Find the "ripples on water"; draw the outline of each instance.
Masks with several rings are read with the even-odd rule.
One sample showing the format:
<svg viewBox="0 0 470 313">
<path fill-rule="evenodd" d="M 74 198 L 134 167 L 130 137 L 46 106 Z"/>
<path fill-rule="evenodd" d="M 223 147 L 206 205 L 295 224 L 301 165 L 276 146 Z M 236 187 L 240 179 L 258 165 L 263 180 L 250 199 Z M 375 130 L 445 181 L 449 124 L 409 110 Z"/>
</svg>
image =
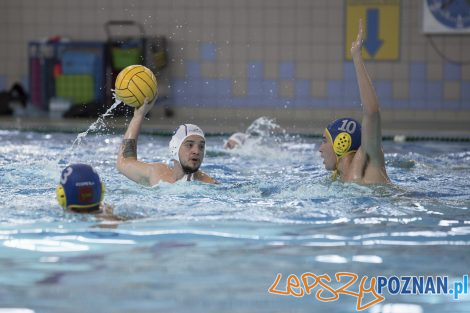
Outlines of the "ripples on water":
<svg viewBox="0 0 470 313">
<path fill-rule="evenodd" d="M 0 284 L 10 289 L 0 303 L 15 305 L 26 303 L 29 307 L 61 312 L 52 308 L 50 294 L 25 293 L 26 302 L 18 302 L 28 286 L 61 284 L 76 291 L 89 285 L 82 277 L 107 290 L 104 297 L 122 293 L 118 287 L 127 288 L 137 280 L 146 288 L 134 291 L 139 302 L 123 295 L 120 305 L 133 307 L 146 304 L 154 308 L 159 306 L 144 299 L 147 290 L 161 290 L 156 296 L 163 308 L 181 311 L 190 304 L 195 312 L 217 311 L 246 312 L 259 307 L 260 299 L 269 304 L 258 312 L 280 311 L 293 307 L 341 308 L 344 312 L 354 311 L 355 305 L 345 300 L 338 304 L 323 304 L 313 298 L 303 301 L 271 295 L 266 292 L 277 273 L 305 272 L 330 273 L 347 269 L 361 275 L 446 275 L 457 277 L 468 274 L 470 233 L 469 205 L 470 144 L 466 143 L 432 142 L 384 142 L 387 170 L 394 186 L 365 186 L 332 182 L 324 168 L 318 152 L 319 139 L 291 136 L 265 120 L 258 132 L 248 129 L 252 136 L 243 148 L 232 151 L 222 150 L 224 137 L 208 137 L 203 169 L 221 183 L 215 186 L 196 183 L 161 184 L 151 188 L 137 185 L 118 173 L 114 164 L 122 135 L 90 134 L 81 138 L 80 145 L 70 148 L 76 134 L 0 131 L 0 180 L 0 239 L 3 244 L 1 262 L 13 275 L 1 277 Z M 93 217 L 63 213 L 55 201 L 55 190 L 61 170 L 70 162 L 88 163 L 97 169 L 106 186 L 105 201 L 113 205 L 116 213 L 130 219 L 120 224 L 97 220 Z M 169 138 L 143 135 L 139 138 L 138 157 L 147 162 L 161 162 L 167 159 Z M 455 303 L 445 295 L 439 298 L 414 296 L 397 302 L 413 302 L 426 311 L 441 312 L 450 305 L 454 312 L 460 312 L 467 300 Z M 113 288 L 96 280 L 91 272 L 107 275 L 112 272 L 129 270 L 124 264 L 136 263 L 129 278 L 118 277 Z M 243 308 L 235 309 L 227 299 L 227 290 L 213 289 L 214 284 L 232 284 L 239 289 L 231 293 Z M 164 287 L 165 282 L 182 294 L 178 299 L 170 301 L 171 293 Z M 184 279 L 199 285 L 200 291 L 192 294 Z M 213 306 L 201 301 L 209 292 L 214 295 Z M 74 301 L 72 295 L 66 294 L 59 306 Z M 104 308 L 102 303 L 92 301 L 94 308 Z M 158 277 L 150 282 L 147 277 Z"/>
</svg>

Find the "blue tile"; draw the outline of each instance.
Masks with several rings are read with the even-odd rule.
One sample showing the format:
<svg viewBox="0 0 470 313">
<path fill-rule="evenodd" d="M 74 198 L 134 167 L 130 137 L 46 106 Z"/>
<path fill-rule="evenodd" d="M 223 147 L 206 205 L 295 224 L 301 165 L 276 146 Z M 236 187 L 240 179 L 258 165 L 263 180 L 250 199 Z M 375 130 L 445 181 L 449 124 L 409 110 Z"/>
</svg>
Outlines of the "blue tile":
<svg viewBox="0 0 470 313">
<path fill-rule="evenodd" d="M 260 105 L 261 99 L 262 97 L 258 95 L 259 96 L 250 96 L 246 97 L 246 99 L 245 103 L 247 107 L 259 107 Z"/>
<path fill-rule="evenodd" d="M 460 108 L 462 109 L 466 109 L 466 110 L 470 109 L 470 101 L 467 101 L 461 100 L 461 104 Z"/>
<path fill-rule="evenodd" d="M 264 70 L 263 63 L 261 62 L 256 61 L 254 62 L 250 62 L 247 66 L 247 78 L 250 79 L 259 80 L 263 79 L 264 74 Z"/>
<path fill-rule="evenodd" d="M 269 107 L 272 107 L 286 109 L 291 109 L 295 107 L 295 103 L 292 98 L 275 98 L 269 103 Z"/>
<path fill-rule="evenodd" d="M 284 61 L 286 62 L 281 62 L 279 65 L 279 79 L 284 80 L 293 80 L 295 77 L 295 65 L 294 63 L 289 61 Z"/>
<path fill-rule="evenodd" d="M 298 106 L 296 101 L 294 100 L 296 99 L 290 99 L 282 98 L 278 100 L 278 107 L 286 109 L 290 109 L 294 108 Z"/>
<path fill-rule="evenodd" d="M 205 97 L 216 97 L 217 93 L 217 89 L 216 80 L 212 79 L 205 79 L 201 81 L 201 94 Z"/>
<path fill-rule="evenodd" d="M 463 81 L 461 84 L 461 100 L 465 103 L 470 104 L 470 81 Z"/>
<path fill-rule="evenodd" d="M 344 98 L 346 98 L 357 101 L 360 101 L 360 95 L 358 85 L 356 81 L 346 81 L 344 84 Z"/>
<path fill-rule="evenodd" d="M 445 109 L 459 109 L 460 107 L 460 101 L 456 100 L 447 100 L 442 102 L 442 108 Z"/>
<path fill-rule="evenodd" d="M 374 82 L 374 84 L 377 95 L 380 100 L 384 100 L 391 99 L 393 94 L 392 85 L 391 81 L 378 80 Z"/>
<path fill-rule="evenodd" d="M 431 99 L 426 101 L 426 108 L 429 109 L 440 109 L 442 106 L 442 102 L 438 100 L 433 100 Z"/>
<path fill-rule="evenodd" d="M 426 101 L 422 99 L 417 99 L 419 100 L 412 100 L 410 103 L 410 108 L 417 109 L 427 108 L 426 107 Z"/>
<path fill-rule="evenodd" d="M 294 103 L 295 107 L 312 107 L 314 106 L 312 100 L 313 99 L 305 98 L 296 98 L 298 99 L 294 99 Z"/>
<path fill-rule="evenodd" d="M 294 108 L 299 106 L 300 99 L 296 98 L 281 98 L 281 99 L 285 106 L 286 105 L 288 109 L 290 108 Z M 304 98 L 303 101 L 307 101 L 309 99 Z"/>
<path fill-rule="evenodd" d="M 283 108 L 285 104 L 285 99 L 283 99 L 275 97 L 261 97 L 261 105 L 265 107 L 272 107 L 279 108 Z"/>
<path fill-rule="evenodd" d="M 343 83 L 340 81 L 328 81 L 327 84 L 327 98 L 336 100 L 341 99 L 344 97 L 344 92 Z"/>
<path fill-rule="evenodd" d="M 426 64 L 421 62 L 415 62 L 417 63 L 412 63 L 409 68 L 410 72 L 409 74 L 410 80 L 422 81 L 426 80 L 427 74 L 426 68 Z"/>
<path fill-rule="evenodd" d="M 174 95 L 184 94 L 187 88 L 187 83 L 189 83 L 185 80 L 178 79 L 174 79 L 172 85 L 172 91 Z"/>
<path fill-rule="evenodd" d="M 188 90 L 188 85 L 186 81 L 180 80 L 175 80 L 173 86 L 173 100 L 175 104 L 180 105 L 195 105 L 199 100 L 199 96 L 193 95 L 189 95 Z"/>
<path fill-rule="evenodd" d="M 205 61 L 215 61 L 217 57 L 217 46 L 213 43 L 201 43 L 200 46 L 200 58 Z"/>
<path fill-rule="evenodd" d="M 186 73 L 186 77 L 189 78 L 200 78 L 201 76 L 201 66 L 199 62 L 193 61 L 187 61 L 185 65 Z"/>
<path fill-rule="evenodd" d="M 408 100 L 393 100 L 393 107 L 399 109 L 409 108 L 410 106 L 410 101 Z"/>
<path fill-rule="evenodd" d="M 261 96 L 263 91 L 263 87 L 262 82 L 261 80 L 248 80 L 247 83 L 247 96 Z"/>
<path fill-rule="evenodd" d="M 359 111 L 361 108 L 361 103 L 360 99 L 357 99 L 343 98 L 340 103 L 341 107 L 346 108 L 357 108 Z"/>
<path fill-rule="evenodd" d="M 343 65 L 343 79 L 346 80 L 356 80 L 356 75 L 355 68 L 353 62 L 344 62 Z"/>
<path fill-rule="evenodd" d="M 197 85 L 201 82 L 196 81 L 178 80 L 178 79 L 173 81 L 172 92 L 172 97 L 175 104 L 180 105 L 187 105 L 194 106 L 199 104 L 201 99 L 200 94 L 200 87 Z"/>
<path fill-rule="evenodd" d="M 436 101 L 441 102 L 443 99 L 443 83 L 440 81 L 428 81 L 427 83 L 426 90 L 427 88 L 426 96 L 426 100 L 431 101 Z"/>
<path fill-rule="evenodd" d="M 380 100 L 379 98 L 379 104 L 381 108 L 393 108 L 394 103 L 393 102 L 390 98 L 388 99 Z"/>
<path fill-rule="evenodd" d="M 309 106 L 319 108 L 324 108 L 328 107 L 328 99 L 316 98 L 312 98 L 311 97 Z"/>
<path fill-rule="evenodd" d="M 344 101 L 342 99 L 338 99 L 328 98 L 327 101 L 327 107 L 330 108 L 344 108 L 345 106 Z"/>
<path fill-rule="evenodd" d="M 187 92 L 189 96 L 203 95 L 206 92 L 205 87 L 202 80 L 198 79 L 192 79 L 194 80 L 189 80 L 187 86 Z"/>
<path fill-rule="evenodd" d="M 426 95 L 426 85 L 424 81 L 415 81 L 411 80 L 410 83 L 409 94 L 410 92 L 410 100 L 414 101 L 417 100 L 421 100 L 425 99 Z"/>
<path fill-rule="evenodd" d="M 231 99 L 232 106 L 235 107 L 243 107 L 247 106 L 245 104 L 246 102 L 245 97 L 235 97 Z"/>
<path fill-rule="evenodd" d="M 232 81 L 230 80 L 225 79 L 221 79 L 216 81 L 217 91 L 217 96 L 220 97 L 225 97 L 230 98 L 232 95 Z"/>
<path fill-rule="evenodd" d="M 273 98 L 277 98 L 278 96 L 278 84 L 276 81 L 272 80 L 264 80 L 263 82 L 262 80 L 263 92 L 263 96 Z"/>
<path fill-rule="evenodd" d="M 447 81 L 451 81 L 460 80 L 461 76 L 461 66 L 457 64 L 450 63 L 446 63 L 444 66 L 444 79 Z"/>
<path fill-rule="evenodd" d="M 231 99 L 226 97 L 222 97 L 216 96 L 212 98 L 211 97 L 212 103 L 212 105 L 215 107 L 231 107 Z"/>
<path fill-rule="evenodd" d="M 309 80 L 297 80 L 295 83 L 295 97 L 303 98 L 304 97 L 308 98 L 311 94 L 311 81 Z"/>
</svg>

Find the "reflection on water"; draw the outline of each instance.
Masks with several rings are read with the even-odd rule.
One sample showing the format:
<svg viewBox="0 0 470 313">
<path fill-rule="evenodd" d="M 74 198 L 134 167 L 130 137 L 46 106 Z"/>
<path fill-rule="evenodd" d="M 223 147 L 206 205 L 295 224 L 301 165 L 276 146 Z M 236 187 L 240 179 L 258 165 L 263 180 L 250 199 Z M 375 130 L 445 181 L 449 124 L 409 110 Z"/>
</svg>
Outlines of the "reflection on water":
<svg viewBox="0 0 470 313">
<path fill-rule="evenodd" d="M 445 276 L 456 280 L 468 273 L 470 234 L 469 200 L 470 147 L 468 143 L 423 142 L 384 143 L 389 176 L 396 186 L 365 186 L 332 182 L 324 169 L 318 153 L 318 139 L 292 136 L 284 133 L 271 121 L 263 121 L 264 133 L 259 130 L 252 143 L 237 150 L 223 150 L 223 137 L 207 137 L 207 155 L 202 168 L 221 183 L 215 186 L 193 183 L 162 184 L 152 188 L 139 186 L 118 173 L 115 167 L 116 154 L 121 140 L 121 135 L 89 134 L 69 151 L 76 134 L 0 131 L 0 269 L 0 308 L 22 307 L 37 312 L 60 312 L 109 311 L 110 302 L 118 307 L 112 312 L 186 311 L 190 307 L 192 312 L 249 312 L 326 311 L 355 312 L 355 299 L 342 296 L 335 302 L 323 303 L 311 296 L 300 298 L 272 295 L 267 292 L 277 274 L 328 273 L 332 278 L 339 271 L 353 272 L 360 276 L 398 275 Z M 64 213 L 55 201 L 55 188 L 64 165 L 75 162 L 89 163 L 96 168 L 106 185 L 105 201 L 113 205 L 116 213 L 130 218 L 124 222 L 106 222 L 95 217 Z M 467 312 L 470 300 L 467 296 L 456 301 L 447 295 L 427 295 L 413 296 L 387 295 L 385 301 L 370 308 L 369 312 Z M 165 161 L 168 157 L 168 138 L 145 136 L 139 138 L 139 157 L 148 162 Z"/>
</svg>

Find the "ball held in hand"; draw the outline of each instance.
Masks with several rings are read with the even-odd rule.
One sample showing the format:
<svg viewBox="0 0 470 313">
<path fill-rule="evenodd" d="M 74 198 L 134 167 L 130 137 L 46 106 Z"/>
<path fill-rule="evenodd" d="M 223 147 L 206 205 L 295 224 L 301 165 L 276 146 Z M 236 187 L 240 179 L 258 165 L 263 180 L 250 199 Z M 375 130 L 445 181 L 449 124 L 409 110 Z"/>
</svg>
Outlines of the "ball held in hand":
<svg viewBox="0 0 470 313">
<path fill-rule="evenodd" d="M 140 65 L 132 65 L 123 69 L 117 76 L 115 84 L 115 94 L 117 99 L 130 106 L 135 107 L 139 107 L 144 104 L 145 99 L 148 98 L 149 103 L 157 94 L 157 81 L 155 76 L 151 70 L 144 66 Z"/>
</svg>

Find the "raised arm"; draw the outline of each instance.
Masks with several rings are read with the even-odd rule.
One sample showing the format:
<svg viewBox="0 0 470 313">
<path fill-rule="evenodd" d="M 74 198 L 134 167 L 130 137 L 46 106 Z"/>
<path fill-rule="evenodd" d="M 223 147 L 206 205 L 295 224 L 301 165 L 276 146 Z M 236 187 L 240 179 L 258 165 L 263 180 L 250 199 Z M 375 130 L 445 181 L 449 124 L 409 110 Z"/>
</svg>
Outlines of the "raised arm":
<svg viewBox="0 0 470 313">
<path fill-rule="evenodd" d="M 155 103 L 156 99 L 149 103 L 145 102 L 141 107 L 135 109 L 133 118 L 131 120 L 128 127 L 119 150 L 117 160 L 117 167 L 120 172 L 128 178 L 138 183 L 145 185 L 150 185 L 153 168 L 151 164 L 139 161 L 137 158 L 137 141 L 141 126 L 146 114 L 148 113 Z"/>
<path fill-rule="evenodd" d="M 379 103 L 372 82 L 366 69 L 364 63 L 361 53 L 363 41 L 363 24 L 361 19 L 359 22 L 359 29 L 356 41 L 352 42 L 351 54 L 355 67 L 362 105 L 363 112 L 362 127 L 361 148 L 369 158 L 369 162 L 375 165 L 382 166 L 384 165 L 384 159 L 381 141 L 382 141 L 381 126 Z"/>
</svg>

